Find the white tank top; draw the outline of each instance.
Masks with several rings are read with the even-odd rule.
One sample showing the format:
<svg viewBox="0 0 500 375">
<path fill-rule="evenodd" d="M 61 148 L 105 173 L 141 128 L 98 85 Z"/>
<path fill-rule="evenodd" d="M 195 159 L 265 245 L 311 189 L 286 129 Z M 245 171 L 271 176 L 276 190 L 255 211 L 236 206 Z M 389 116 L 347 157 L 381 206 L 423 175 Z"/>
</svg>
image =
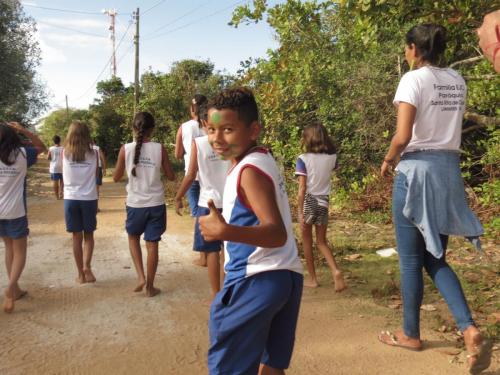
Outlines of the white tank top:
<svg viewBox="0 0 500 375">
<path fill-rule="evenodd" d="M 205 135 L 205 131 L 199 127 L 199 123 L 194 120 L 189 120 L 181 125 L 182 141 L 183 147 L 185 151 L 184 157 L 185 167 L 185 172 L 187 172 L 189 166 L 191 151 L 192 141 L 196 138 Z"/>
<path fill-rule="evenodd" d="M 208 200 L 212 199 L 217 208 L 222 208 L 222 197 L 227 173 L 230 167 L 230 161 L 220 159 L 220 158 L 213 150 L 208 141 L 208 136 L 203 136 L 201 137 L 195 138 L 197 152 L 198 170 L 198 174 L 200 186 L 200 195 L 198 205 L 204 207 L 208 207 Z"/>
<path fill-rule="evenodd" d="M 64 199 L 71 200 L 80 200 L 89 201 L 98 199 L 96 187 L 97 153 L 93 150 L 87 153 L 84 161 L 80 162 L 74 162 L 69 159 L 63 150 L 63 169 L 64 191 Z"/>
<path fill-rule="evenodd" d="M 164 186 L 161 177 L 161 171 L 162 157 L 161 144 L 154 142 L 147 142 L 142 144 L 141 151 L 138 164 L 136 166 L 136 178 L 132 174 L 133 165 L 136 143 L 132 142 L 125 145 L 125 165 L 128 176 L 127 193 L 127 198 L 126 202 L 127 206 L 135 208 L 159 206 L 165 204 L 164 191 Z"/>
<path fill-rule="evenodd" d="M 251 208 L 246 206 L 240 199 L 238 193 L 241 172 L 246 168 L 250 167 L 257 170 L 273 182 L 276 200 L 287 234 L 287 240 L 283 246 L 274 248 L 267 248 L 235 242 L 225 241 L 225 268 L 226 274 L 225 285 L 231 285 L 239 280 L 261 272 L 279 270 L 290 270 L 302 274 L 302 265 L 298 256 L 298 251 L 294 235 L 289 204 L 284 182 L 273 157 L 264 148 L 255 148 L 238 163 L 228 174 L 223 195 L 223 216 L 228 224 L 243 226 L 256 226 L 259 222 Z"/>
<path fill-rule="evenodd" d="M 14 219 L 22 217 L 26 215 L 23 193 L 24 193 L 24 183 L 27 171 L 27 160 L 25 148 L 21 148 L 14 163 L 9 166 L 0 161 L 0 220 L 9 219 Z"/>
<path fill-rule="evenodd" d="M 51 157 L 49 168 L 49 173 L 62 173 L 62 155 L 63 147 L 61 146 L 51 146 L 49 149 Z"/>
</svg>

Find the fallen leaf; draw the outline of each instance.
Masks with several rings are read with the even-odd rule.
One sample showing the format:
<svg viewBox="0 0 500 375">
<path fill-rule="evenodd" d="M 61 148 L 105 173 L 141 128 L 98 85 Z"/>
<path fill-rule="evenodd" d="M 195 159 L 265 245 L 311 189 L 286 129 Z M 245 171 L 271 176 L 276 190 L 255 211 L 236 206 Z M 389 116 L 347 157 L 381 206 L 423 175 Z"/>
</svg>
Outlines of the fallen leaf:
<svg viewBox="0 0 500 375">
<path fill-rule="evenodd" d="M 436 349 L 436 351 L 442 354 L 453 356 L 456 356 L 462 352 L 462 350 L 460 349 Z"/>
<path fill-rule="evenodd" d="M 123 269 L 129 269 L 132 267 L 128 266 L 124 266 Z"/>
<path fill-rule="evenodd" d="M 389 304 L 388 307 L 392 309 L 399 309 L 401 305 L 401 304 L 396 303 L 394 304 Z"/>
<path fill-rule="evenodd" d="M 353 254 L 349 255 L 343 258 L 346 260 L 350 260 L 351 261 L 356 260 L 362 258 L 362 255 L 360 254 Z"/>
<path fill-rule="evenodd" d="M 447 331 L 447 327 L 446 325 L 442 325 L 438 330 L 438 331 L 443 333 Z"/>
<path fill-rule="evenodd" d="M 500 322 L 500 313 L 498 312 L 497 312 L 490 314 L 488 317 L 488 322 L 495 324 Z"/>
<path fill-rule="evenodd" d="M 425 304 L 421 306 L 421 310 L 428 311 L 435 311 L 437 310 L 435 306 L 431 304 Z"/>
</svg>

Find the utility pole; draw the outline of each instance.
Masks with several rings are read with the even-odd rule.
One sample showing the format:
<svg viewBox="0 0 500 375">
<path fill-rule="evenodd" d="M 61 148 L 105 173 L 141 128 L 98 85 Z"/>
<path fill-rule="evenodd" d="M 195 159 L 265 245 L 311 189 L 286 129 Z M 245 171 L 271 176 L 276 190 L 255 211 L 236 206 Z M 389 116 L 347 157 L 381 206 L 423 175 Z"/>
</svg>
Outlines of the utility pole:
<svg viewBox="0 0 500 375">
<path fill-rule="evenodd" d="M 116 17 L 117 13 L 116 9 L 104 9 L 101 11 L 105 14 L 109 15 L 110 19 L 110 24 L 109 28 L 110 32 L 110 38 L 112 42 L 112 53 L 111 72 L 111 76 L 114 77 L 116 76 L 116 50 L 115 46 L 116 36 L 115 30 L 116 31 L 115 25 Z"/>
<path fill-rule="evenodd" d="M 69 96 L 65 95 L 66 107 L 66 119 L 69 124 L 69 110 L 68 101 L 68 97 Z"/>
<path fill-rule="evenodd" d="M 139 8 L 137 8 L 135 13 L 134 11 L 134 16 L 136 24 L 136 30 L 134 38 L 135 50 L 135 68 L 134 91 L 134 116 L 137 112 L 137 108 L 139 103 Z"/>
</svg>

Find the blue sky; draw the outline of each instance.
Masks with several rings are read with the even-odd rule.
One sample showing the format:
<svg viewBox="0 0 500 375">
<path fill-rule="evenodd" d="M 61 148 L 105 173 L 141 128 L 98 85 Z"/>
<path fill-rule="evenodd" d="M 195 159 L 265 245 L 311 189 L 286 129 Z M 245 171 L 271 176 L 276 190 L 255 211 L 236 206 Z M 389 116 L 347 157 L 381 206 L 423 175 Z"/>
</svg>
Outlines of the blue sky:
<svg viewBox="0 0 500 375">
<path fill-rule="evenodd" d="M 111 41 L 109 37 L 109 17 L 101 13 L 102 9 L 117 9 L 116 44 L 122 40 L 117 51 L 117 75 L 127 84 L 133 81 L 134 59 L 133 37 L 135 25 L 128 27 L 132 20 L 131 12 L 140 7 L 140 73 L 149 70 L 167 72 L 173 62 L 187 58 L 208 59 L 214 63 L 216 69 L 234 73 L 238 70 L 240 62 L 250 57 L 265 57 L 267 49 L 278 47 L 272 32 L 265 21 L 250 25 L 242 25 L 236 29 L 227 25 L 236 6 L 250 1 L 224 0 L 74 0 L 23 0 L 24 12 L 34 18 L 38 25 L 37 37 L 42 53 L 42 63 L 38 70 L 51 93 L 51 109 L 65 107 L 65 95 L 68 95 L 69 106 L 73 108 L 86 108 L 95 98 L 95 81 L 109 79 L 111 75 L 110 67 L 105 67 L 111 57 Z M 50 8 L 75 11 L 65 12 L 41 8 Z M 270 6 L 283 0 L 270 0 Z"/>
</svg>

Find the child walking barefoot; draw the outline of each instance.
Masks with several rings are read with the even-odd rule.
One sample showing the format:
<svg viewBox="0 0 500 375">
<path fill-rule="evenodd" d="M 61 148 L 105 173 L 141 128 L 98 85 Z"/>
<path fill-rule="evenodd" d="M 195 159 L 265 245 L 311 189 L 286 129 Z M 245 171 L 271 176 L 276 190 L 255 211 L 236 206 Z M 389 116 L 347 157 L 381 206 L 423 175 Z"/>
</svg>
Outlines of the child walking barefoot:
<svg viewBox="0 0 500 375">
<path fill-rule="evenodd" d="M 95 282 L 96 278 L 92 272 L 91 263 L 94 247 L 94 233 L 96 229 L 97 199 L 96 181 L 97 171 L 97 153 L 92 147 L 92 141 L 88 127 L 84 122 L 74 121 L 70 126 L 67 135 L 63 153 L 64 206 L 65 219 L 67 232 L 72 233 L 74 256 L 78 272 L 77 283 Z"/>
<path fill-rule="evenodd" d="M 36 162 L 38 154 L 45 151 L 45 147 L 39 138 L 17 123 L 0 123 L 0 233 L 5 245 L 5 261 L 9 283 L 4 293 L 3 309 L 7 313 L 11 313 L 14 309 L 15 300 L 22 298 L 27 292 L 22 290 L 18 283 L 26 262 L 28 226 L 26 206 L 24 196 L 27 169 Z M 17 133 L 25 135 L 32 143 L 33 147 L 24 147 Z"/>
<path fill-rule="evenodd" d="M 216 208 L 222 212 L 222 199 L 225 181 L 230 165 L 230 161 L 220 159 L 213 149 L 208 139 L 208 136 L 194 138 L 191 148 L 190 164 L 187 172 L 179 188 L 175 198 L 176 212 L 181 216 L 182 198 L 195 180 L 197 176 L 200 186 L 200 195 L 197 205 L 197 212 L 194 231 L 194 237 L 193 250 L 199 252 L 205 253 L 206 255 L 208 270 L 208 275 L 212 293 L 212 300 L 220 289 L 223 270 L 221 270 L 220 257 L 222 245 L 222 241 L 205 241 L 201 235 L 200 231 L 199 222 L 200 217 L 208 215 L 210 211 L 208 207 L 209 200 L 213 201 Z M 207 120 L 207 105 L 200 107 L 200 119 L 206 132 Z"/>
<path fill-rule="evenodd" d="M 56 135 L 53 138 L 54 145 L 50 147 L 48 153 L 47 157 L 50 162 L 49 169 L 50 177 L 53 182 L 53 186 L 54 192 L 57 200 L 62 199 L 63 193 L 63 188 L 62 163 L 62 154 L 63 148 L 60 144 L 61 140 L 60 136 Z"/>
<path fill-rule="evenodd" d="M 320 123 L 315 123 L 305 127 L 302 137 L 302 143 L 305 149 L 306 153 L 300 155 L 297 160 L 296 173 L 299 184 L 298 200 L 299 210 L 298 214 L 303 240 L 303 248 L 309 276 L 304 282 L 304 286 L 311 287 L 319 287 L 314 266 L 312 228 L 314 224 L 316 235 L 316 245 L 326 259 L 331 270 L 335 287 L 335 291 L 340 292 L 346 288 L 343 276 L 328 245 L 326 238 L 328 219 L 329 196 L 331 188 L 331 174 L 336 165 L 337 159 L 335 148 L 324 126 Z"/>
<path fill-rule="evenodd" d="M 120 150 L 113 178 L 117 183 L 123 176 L 126 169 L 128 177 L 126 208 L 127 213 L 126 228 L 128 235 L 130 251 L 138 277 L 138 283 L 133 292 L 141 292 L 146 285 L 146 296 L 152 297 L 160 293 L 160 289 L 154 287 L 154 281 L 158 263 L 158 244 L 166 228 L 166 207 L 164 201 L 164 187 L 161 178 L 161 170 L 166 175 L 167 179 L 173 181 L 175 176 L 170 163 L 167 152 L 161 144 L 150 141 L 155 124 L 153 116 L 147 112 L 140 112 L 135 115 L 133 122 L 133 127 L 135 142 L 123 145 Z M 147 254 L 147 277 L 144 271 L 140 238 L 143 233 L 146 244 Z"/>
</svg>

